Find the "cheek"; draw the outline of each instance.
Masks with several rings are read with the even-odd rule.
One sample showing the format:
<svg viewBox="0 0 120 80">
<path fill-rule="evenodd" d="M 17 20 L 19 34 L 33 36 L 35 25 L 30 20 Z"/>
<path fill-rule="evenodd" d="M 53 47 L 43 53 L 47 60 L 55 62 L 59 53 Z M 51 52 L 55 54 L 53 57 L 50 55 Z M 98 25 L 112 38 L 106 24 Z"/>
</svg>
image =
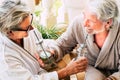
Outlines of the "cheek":
<svg viewBox="0 0 120 80">
<path fill-rule="evenodd" d="M 95 29 L 97 25 L 95 23 L 91 22 L 89 24 L 91 29 Z"/>
<path fill-rule="evenodd" d="M 100 24 L 92 23 L 90 24 L 91 28 L 91 29 L 95 30 L 99 30 L 100 29 L 102 25 Z"/>
<path fill-rule="evenodd" d="M 28 33 L 26 32 L 21 32 L 17 34 L 18 38 L 23 38 L 28 36 Z"/>
<path fill-rule="evenodd" d="M 99 24 L 97 25 L 96 25 L 95 29 L 98 30 L 100 30 L 101 29 L 103 25 Z"/>
</svg>

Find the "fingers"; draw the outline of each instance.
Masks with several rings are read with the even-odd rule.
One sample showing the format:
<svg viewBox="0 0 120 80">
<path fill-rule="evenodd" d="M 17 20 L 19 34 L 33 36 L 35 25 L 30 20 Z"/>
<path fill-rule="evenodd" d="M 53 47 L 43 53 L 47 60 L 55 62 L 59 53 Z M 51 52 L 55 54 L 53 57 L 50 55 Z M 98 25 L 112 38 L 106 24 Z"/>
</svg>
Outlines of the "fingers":
<svg viewBox="0 0 120 80">
<path fill-rule="evenodd" d="M 44 67 L 45 66 L 43 62 L 40 58 L 38 54 L 36 54 L 38 53 L 34 54 L 35 58 L 36 58 L 40 65 L 40 66 Z"/>
<path fill-rule="evenodd" d="M 77 68 L 81 73 L 81 71 L 85 71 L 87 67 L 87 65 L 82 65 L 84 66 L 78 66 Z"/>
<path fill-rule="evenodd" d="M 72 59 L 69 63 L 68 65 L 72 64 L 74 61 L 74 59 Z"/>
<path fill-rule="evenodd" d="M 79 59 L 75 61 L 79 64 L 80 63 L 86 63 L 87 65 L 88 61 L 87 58 L 83 57 L 82 57 Z"/>
<path fill-rule="evenodd" d="M 39 58 L 38 60 L 39 64 L 43 67 L 45 66 L 42 60 Z"/>
<path fill-rule="evenodd" d="M 34 57 L 38 60 L 39 59 L 39 55 L 36 53 L 35 52 Z"/>
<path fill-rule="evenodd" d="M 80 69 L 76 68 L 73 72 L 75 72 L 73 74 L 81 72 L 84 72 L 86 70 L 84 69 Z"/>
<path fill-rule="evenodd" d="M 80 72 L 82 72 L 86 70 L 88 63 L 87 64 L 87 59 L 85 57 L 84 59 L 80 59 L 75 61 L 73 60 L 66 66 L 68 67 L 66 67 L 70 75 L 73 74 Z"/>
<path fill-rule="evenodd" d="M 87 68 L 88 62 L 87 58 L 83 57 L 85 58 L 81 58 L 77 60 L 72 62 L 73 63 L 71 63 L 73 67 L 74 65 L 74 72 L 76 73 L 85 71 Z"/>
<path fill-rule="evenodd" d="M 52 55 L 55 54 L 55 50 L 51 49 L 48 50 Z"/>
<path fill-rule="evenodd" d="M 69 75 L 78 73 L 79 72 L 84 72 L 86 69 L 85 65 L 84 67 L 71 67 L 69 70 L 67 67 L 68 71 L 67 71 Z"/>
<path fill-rule="evenodd" d="M 78 65 L 74 68 L 76 68 L 76 72 L 81 72 L 86 71 L 87 65 L 86 64 L 82 65 L 80 64 L 76 64 Z"/>
</svg>

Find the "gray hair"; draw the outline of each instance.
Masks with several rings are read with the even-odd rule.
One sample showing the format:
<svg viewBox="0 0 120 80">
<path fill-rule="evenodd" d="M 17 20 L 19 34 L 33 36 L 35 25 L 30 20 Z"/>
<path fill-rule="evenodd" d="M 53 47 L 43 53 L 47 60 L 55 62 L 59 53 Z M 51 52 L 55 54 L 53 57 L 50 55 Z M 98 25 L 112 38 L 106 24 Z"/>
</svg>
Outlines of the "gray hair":
<svg viewBox="0 0 120 80">
<path fill-rule="evenodd" d="M 118 7 L 115 1 L 117 0 L 94 0 L 92 1 L 88 4 L 88 6 L 92 12 L 93 12 L 97 15 L 98 19 L 103 20 L 101 21 L 106 21 L 111 18 L 114 20 L 117 19 L 119 14 Z"/>
<path fill-rule="evenodd" d="M 23 20 L 23 19 L 29 15 L 30 14 L 30 10 L 26 4 L 21 2 L 21 0 L 13 0 L 15 1 L 11 0 L 5 0 L 1 6 L 0 4 L 0 32 L 5 33 L 5 35 L 7 31 L 12 29 L 13 28 L 14 28 L 20 24 Z"/>
</svg>

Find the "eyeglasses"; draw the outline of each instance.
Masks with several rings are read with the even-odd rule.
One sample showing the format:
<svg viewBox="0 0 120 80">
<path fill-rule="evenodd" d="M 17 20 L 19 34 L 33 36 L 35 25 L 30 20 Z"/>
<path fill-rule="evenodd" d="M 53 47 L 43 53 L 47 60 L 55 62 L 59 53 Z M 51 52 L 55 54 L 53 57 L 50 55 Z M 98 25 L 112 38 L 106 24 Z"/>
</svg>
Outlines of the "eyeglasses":
<svg viewBox="0 0 120 80">
<path fill-rule="evenodd" d="M 31 23 L 29 26 L 28 25 L 26 30 L 22 29 L 18 26 L 16 27 L 18 28 L 13 28 L 10 30 L 15 31 L 22 31 L 29 32 L 32 28 L 33 30 L 32 24 L 31 26 L 33 19 L 33 15 L 31 13 L 32 19 L 31 18 Z"/>
<path fill-rule="evenodd" d="M 31 30 L 32 26 L 33 25 L 29 25 L 27 29 L 25 30 L 18 27 L 19 28 L 13 28 L 10 30 L 15 31 L 23 31 L 27 32 Z"/>
</svg>

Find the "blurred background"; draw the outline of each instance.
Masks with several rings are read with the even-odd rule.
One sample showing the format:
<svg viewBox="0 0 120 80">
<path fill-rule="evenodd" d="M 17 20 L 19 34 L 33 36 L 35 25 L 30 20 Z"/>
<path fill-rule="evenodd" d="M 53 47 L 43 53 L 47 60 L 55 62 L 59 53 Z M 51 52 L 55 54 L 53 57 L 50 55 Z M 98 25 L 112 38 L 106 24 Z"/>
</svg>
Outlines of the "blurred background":
<svg viewBox="0 0 120 80">
<path fill-rule="evenodd" d="M 42 34 L 43 38 L 57 39 L 66 29 L 68 26 L 76 16 L 78 16 L 89 2 L 89 1 L 93 1 L 91 0 L 20 0 L 26 2 L 30 8 L 31 9 L 31 13 L 33 13 L 34 17 L 33 26 L 38 28 L 39 30 Z M 120 6 L 119 0 L 116 0 L 118 4 L 118 6 Z M 2 0 L 1 0 L 0 3 L 1 4 L 3 3 L 1 2 L 5 0 Z"/>
</svg>

